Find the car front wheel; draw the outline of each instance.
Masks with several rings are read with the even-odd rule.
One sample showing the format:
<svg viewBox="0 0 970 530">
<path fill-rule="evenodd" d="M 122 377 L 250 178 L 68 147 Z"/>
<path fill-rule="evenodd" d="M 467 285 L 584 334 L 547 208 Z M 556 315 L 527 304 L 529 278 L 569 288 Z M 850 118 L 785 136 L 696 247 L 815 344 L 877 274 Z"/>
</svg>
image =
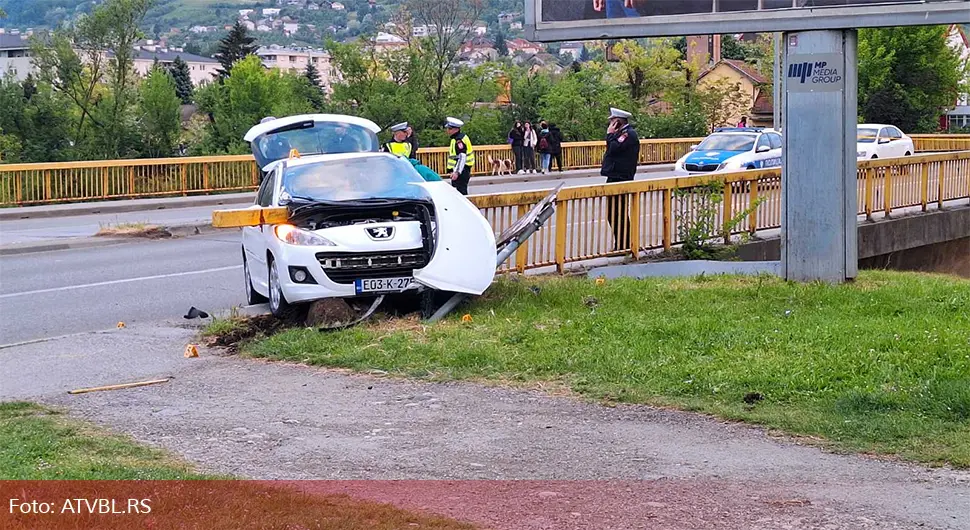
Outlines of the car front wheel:
<svg viewBox="0 0 970 530">
<path fill-rule="evenodd" d="M 269 303 L 272 314 L 277 317 L 284 317 L 288 315 L 290 310 L 290 304 L 287 302 L 283 293 L 280 280 L 279 267 L 275 259 L 270 258 L 269 263 Z"/>
</svg>

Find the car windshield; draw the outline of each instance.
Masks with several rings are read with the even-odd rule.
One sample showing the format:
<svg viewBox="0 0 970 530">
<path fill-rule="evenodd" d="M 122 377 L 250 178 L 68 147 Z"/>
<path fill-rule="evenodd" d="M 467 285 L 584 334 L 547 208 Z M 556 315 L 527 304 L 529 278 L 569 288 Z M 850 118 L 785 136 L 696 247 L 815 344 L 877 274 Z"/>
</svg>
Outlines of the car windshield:
<svg viewBox="0 0 970 530">
<path fill-rule="evenodd" d="M 261 135 L 253 143 L 253 152 L 261 167 L 274 161 L 288 158 L 291 150 L 295 148 L 300 155 L 317 154 L 332 154 L 362 152 L 375 152 L 379 150 L 379 143 L 375 134 L 370 130 L 359 125 L 336 121 L 332 122 L 314 122 L 312 127 L 289 130 Z"/>
<path fill-rule="evenodd" d="M 322 201 L 347 201 L 377 199 L 428 199 L 429 195 L 421 186 L 415 185 L 425 181 L 409 162 L 403 159 L 389 156 L 368 156 L 364 157 L 324 161 L 285 168 L 282 181 L 282 189 L 294 198 L 305 198 Z"/>
<path fill-rule="evenodd" d="M 877 137 L 878 129 L 862 128 L 857 130 L 857 143 L 871 143 L 875 142 Z"/>
<path fill-rule="evenodd" d="M 749 151 L 754 144 L 757 135 L 749 134 L 714 134 L 705 139 L 698 147 L 699 151 L 703 150 L 736 151 Z"/>
</svg>

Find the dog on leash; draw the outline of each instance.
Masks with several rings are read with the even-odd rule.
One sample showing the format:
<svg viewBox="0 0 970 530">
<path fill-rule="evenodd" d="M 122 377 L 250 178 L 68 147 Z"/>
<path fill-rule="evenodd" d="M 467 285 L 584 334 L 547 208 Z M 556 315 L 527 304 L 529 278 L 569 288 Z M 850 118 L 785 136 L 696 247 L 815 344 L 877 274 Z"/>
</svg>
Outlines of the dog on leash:
<svg viewBox="0 0 970 530">
<path fill-rule="evenodd" d="M 491 176 L 498 175 L 507 174 L 511 175 L 513 172 L 512 161 L 509 159 L 496 159 L 489 155 L 488 160 L 492 168 Z"/>
</svg>

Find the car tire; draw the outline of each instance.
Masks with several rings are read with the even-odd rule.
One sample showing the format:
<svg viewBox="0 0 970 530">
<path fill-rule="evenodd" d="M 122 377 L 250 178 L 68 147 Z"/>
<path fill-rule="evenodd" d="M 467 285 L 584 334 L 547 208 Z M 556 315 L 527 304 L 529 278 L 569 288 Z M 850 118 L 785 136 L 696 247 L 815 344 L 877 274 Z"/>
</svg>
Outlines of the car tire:
<svg viewBox="0 0 970 530">
<path fill-rule="evenodd" d="M 250 269 L 249 270 L 248 261 L 246 257 L 245 250 L 243 249 L 244 280 L 245 280 L 247 296 L 247 305 L 255 305 L 265 303 L 269 300 L 262 295 L 255 291 L 253 287 Z"/>
<path fill-rule="evenodd" d="M 874 160 L 878 158 L 878 156 L 876 155 L 874 155 L 870 158 Z"/>
<path fill-rule="evenodd" d="M 271 313 L 278 318 L 282 318 L 288 316 L 291 311 L 291 306 L 286 300 L 284 295 L 281 289 L 279 271 L 275 260 L 270 256 L 268 261 L 269 279 L 268 283 L 269 289 L 269 302 Z"/>
<path fill-rule="evenodd" d="M 908 151 L 907 151 L 904 156 L 912 156 L 912 153 Z"/>
</svg>

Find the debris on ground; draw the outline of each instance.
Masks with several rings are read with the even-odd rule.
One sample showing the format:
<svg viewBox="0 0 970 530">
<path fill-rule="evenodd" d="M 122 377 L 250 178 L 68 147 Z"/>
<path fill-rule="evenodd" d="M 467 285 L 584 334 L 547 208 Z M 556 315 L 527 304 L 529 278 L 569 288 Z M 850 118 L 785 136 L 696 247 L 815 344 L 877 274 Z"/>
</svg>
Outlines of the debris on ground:
<svg viewBox="0 0 970 530">
<path fill-rule="evenodd" d="M 150 239 L 159 239 L 172 238 L 173 234 L 165 228 L 154 225 L 149 225 L 141 223 L 124 223 L 112 226 L 102 226 L 95 235 L 100 236 L 123 237 L 138 237 Z"/>
<path fill-rule="evenodd" d="M 202 318 L 204 319 L 209 317 L 208 313 L 200 310 L 193 306 L 189 309 L 187 313 L 183 318 L 188 319 Z"/>
<path fill-rule="evenodd" d="M 98 387 L 84 388 L 68 391 L 68 394 L 77 394 L 101 391 L 124 389 L 151 385 L 168 382 L 173 378 L 170 377 L 162 379 L 136 382 L 119 384 L 102 386 Z"/>
</svg>

